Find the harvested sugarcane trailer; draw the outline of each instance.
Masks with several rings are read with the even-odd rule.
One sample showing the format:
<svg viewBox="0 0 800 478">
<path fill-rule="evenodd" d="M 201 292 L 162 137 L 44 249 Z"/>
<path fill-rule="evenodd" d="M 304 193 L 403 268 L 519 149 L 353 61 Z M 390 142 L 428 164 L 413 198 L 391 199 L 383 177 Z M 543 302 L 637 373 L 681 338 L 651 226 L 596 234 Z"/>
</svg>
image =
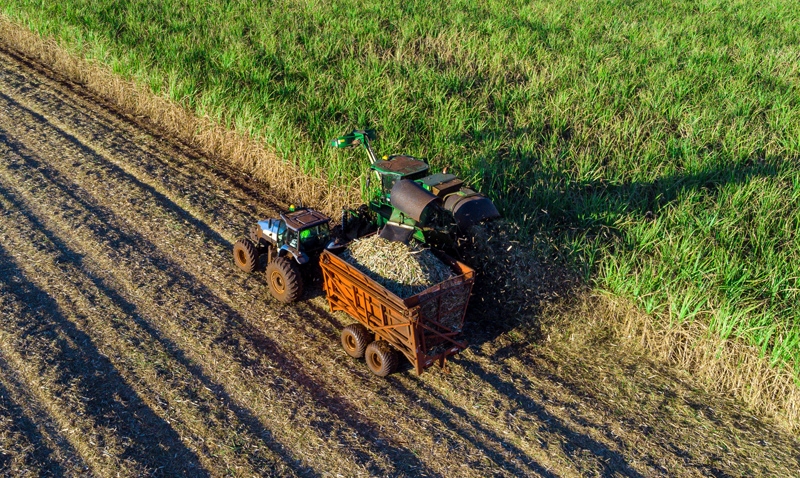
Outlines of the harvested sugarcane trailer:
<svg viewBox="0 0 800 478">
<path fill-rule="evenodd" d="M 351 356 L 357 358 L 364 357 L 369 369 L 378 376 L 385 377 L 394 371 L 398 365 L 397 352 L 404 354 L 419 375 L 427 368 L 436 363 L 443 367 L 448 357 L 458 353 L 466 348 L 466 343 L 458 340 L 462 327 L 474 280 L 475 271 L 466 265 L 443 254 L 437 253 L 438 258 L 450 267 L 455 276 L 405 299 L 399 297 L 332 252 L 322 251 L 319 263 L 323 273 L 324 289 L 331 310 L 345 312 L 359 322 L 343 328 L 341 337 L 343 349 Z"/>
</svg>

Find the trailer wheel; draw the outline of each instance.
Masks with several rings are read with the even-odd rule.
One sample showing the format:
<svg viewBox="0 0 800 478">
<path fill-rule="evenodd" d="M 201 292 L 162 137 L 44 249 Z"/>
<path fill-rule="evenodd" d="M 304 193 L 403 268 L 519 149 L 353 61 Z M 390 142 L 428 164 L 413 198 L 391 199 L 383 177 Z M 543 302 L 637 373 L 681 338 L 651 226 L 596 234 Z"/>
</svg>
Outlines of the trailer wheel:
<svg viewBox="0 0 800 478">
<path fill-rule="evenodd" d="M 380 377 L 385 377 L 395 371 L 398 365 L 398 358 L 396 353 L 391 347 L 388 342 L 381 340 L 370 343 L 367 347 L 365 353 L 365 357 L 367 365 L 371 372 Z"/>
<path fill-rule="evenodd" d="M 240 238 L 235 244 L 233 248 L 233 256 L 236 266 L 245 272 L 252 272 L 257 267 L 259 256 L 259 254 L 255 245 L 252 241 L 246 238 Z"/>
<path fill-rule="evenodd" d="M 360 324 L 352 324 L 345 327 L 341 333 L 341 343 L 346 353 L 352 357 L 357 358 L 365 357 L 364 356 L 367 346 L 371 343 L 373 339 L 366 327 Z"/>
<path fill-rule="evenodd" d="M 271 294 L 278 300 L 285 303 L 290 303 L 298 300 L 302 293 L 303 289 L 302 277 L 296 265 L 289 259 L 285 257 L 278 257 L 269 263 L 266 270 L 266 274 Z"/>
</svg>

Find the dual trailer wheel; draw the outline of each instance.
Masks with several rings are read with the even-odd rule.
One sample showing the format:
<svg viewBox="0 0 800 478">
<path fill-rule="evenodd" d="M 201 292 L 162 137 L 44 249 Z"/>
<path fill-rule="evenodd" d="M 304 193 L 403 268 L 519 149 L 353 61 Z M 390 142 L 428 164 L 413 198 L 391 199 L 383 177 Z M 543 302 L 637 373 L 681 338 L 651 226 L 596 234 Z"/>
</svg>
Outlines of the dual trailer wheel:
<svg viewBox="0 0 800 478">
<path fill-rule="evenodd" d="M 372 335 L 363 324 L 351 324 L 343 329 L 341 335 L 342 346 L 347 354 L 355 358 L 360 358 L 364 357 L 367 365 L 371 372 L 380 377 L 385 377 L 392 373 L 397 369 L 398 364 L 398 355 L 388 342 L 383 340 L 374 340 Z"/>
</svg>

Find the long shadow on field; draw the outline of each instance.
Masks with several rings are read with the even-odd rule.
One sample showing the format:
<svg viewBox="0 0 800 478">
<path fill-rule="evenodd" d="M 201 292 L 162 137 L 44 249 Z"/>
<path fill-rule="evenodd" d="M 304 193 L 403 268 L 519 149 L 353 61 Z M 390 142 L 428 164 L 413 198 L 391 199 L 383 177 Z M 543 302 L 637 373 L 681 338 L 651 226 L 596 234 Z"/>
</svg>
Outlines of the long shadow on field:
<svg viewBox="0 0 800 478">
<path fill-rule="evenodd" d="M 568 233 L 598 235 L 606 228 L 614 232 L 616 220 L 625 215 L 632 215 L 634 220 L 648 220 L 687 190 L 704 190 L 712 194 L 725 185 L 746 183 L 755 177 L 773 177 L 779 172 L 782 163 L 789 164 L 798 158 L 770 158 L 759 152 L 749 159 L 736 160 L 726 157 L 720 144 L 696 145 L 697 152 L 688 153 L 665 145 L 665 151 L 676 164 L 686 163 L 687 153 L 707 158 L 701 167 L 693 171 L 682 171 L 648 180 L 613 182 L 607 180 L 575 181 L 574 165 L 564 164 L 562 169 L 552 165 L 553 158 L 544 158 L 538 154 L 517 150 L 509 146 L 501 146 L 494 156 L 479 158 L 485 192 L 491 195 L 505 215 L 525 218 L 523 223 L 517 225 L 525 231 L 535 233 L 543 231 L 550 236 Z M 573 132 L 569 125 L 554 127 L 547 122 L 540 128 L 493 131 L 473 131 L 463 137 L 453 137 L 452 141 L 469 149 L 481 141 L 507 138 L 507 144 L 516 143 L 519 137 L 529 138 L 529 147 L 536 151 L 549 151 L 553 149 L 552 140 L 557 141 L 559 150 L 566 151 L 571 147 Z M 603 172 L 607 165 L 603 159 L 595 167 Z"/>
<path fill-rule="evenodd" d="M 514 476 L 529 476 L 533 472 L 540 476 L 556 478 L 557 475 L 549 471 L 534 461 L 522 450 L 505 440 L 490 429 L 480 424 L 477 420 L 471 419 L 467 411 L 445 398 L 422 381 L 417 382 L 418 388 L 426 393 L 430 398 L 424 397 L 419 393 L 403 385 L 398 381 L 393 381 L 393 386 L 412 402 L 418 404 L 429 414 L 441 422 L 445 429 L 457 431 L 460 435 L 471 435 L 473 445 L 480 450 L 496 464 Z M 487 441 L 492 443 L 497 448 L 508 450 L 525 465 L 521 466 L 505 457 L 502 453 L 486 445 Z M 471 432 L 459 424 L 459 419 L 466 421 L 475 431 Z M 430 405 L 432 400 L 439 401 L 442 406 L 441 410 Z"/>
<path fill-rule="evenodd" d="M 520 408 L 537 418 L 541 424 L 541 429 L 548 433 L 563 437 L 562 450 L 568 456 L 574 456 L 576 449 L 585 450 L 597 458 L 596 462 L 602 465 L 603 471 L 602 476 L 607 477 L 616 476 L 617 472 L 632 477 L 643 477 L 640 473 L 630 467 L 624 457 L 618 452 L 611 450 L 605 445 L 589 436 L 578 432 L 571 428 L 559 418 L 548 412 L 545 407 L 537 403 L 530 397 L 520 393 L 517 386 L 504 380 L 494 373 L 488 371 L 477 365 L 471 364 L 466 368 L 479 377 L 486 383 L 495 388 L 497 392 L 507 397 Z"/>
<path fill-rule="evenodd" d="M 586 241 L 596 240 L 617 247 L 623 245 L 623 233 L 616 228 L 617 220 L 626 216 L 646 222 L 656 218 L 664 209 L 690 190 L 701 190 L 712 196 L 727 184 L 743 184 L 755 178 L 778 176 L 781 166 L 775 161 L 755 160 L 737 164 L 718 164 L 693 173 L 668 175 L 649 182 L 632 182 L 614 185 L 599 181 L 582 183 L 570 182 L 566 176 L 547 175 L 529 161 L 516 186 L 518 197 L 509 196 L 505 201 L 517 208 L 514 213 L 524 217 L 527 208 L 527 224 L 518 224 L 508 221 L 491 223 L 473 231 L 474 243 L 467 245 L 462 259 L 479 270 L 463 333 L 475 354 L 482 355 L 481 345 L 512 331 L 524 333 L 525 339 L 491 355 L 490 360 L 498 360 L 502 354 L 515 355 L 520 346 L 541 339 L 540 318 L 542 305 L 548 301 L 572 297 L 584 287 L 578 273 L 569 271 L 563 260 L 537 256 L 537 249 L 519 239 L 518 232 L 531 231 L 546 236 L 555 250 L 574 248 L 574 240 L 583 236 Z M 571 456 L 578 450 L 591 453 L 604 467 L 604 476 L 621 473 L 631 476 L 638 476 L 621 455 L 595 440 L 574 430 L 495 374 L 465 362 L 465 367 L 543 423 L 547 432 L 564 438 L 563 451 Z M 524 188 L 538 188 L 532 200 L 523 196 Z M 492 165 L 500 170 L 499 175 L 517 173 L 501 166 Z M 592 264 L 576 264 L 585 275 Z"/>
<path fill-rule="evenodd" d="M 39 430 L 39 426 L 46 427 L 43 423 L 37 425 L 25 410 L 13 400 L 9 391 L 2 382 L 6 380 L 15 380 L 9 377 L 10 373 L 4 373 L 4 377 L 0 383 L 0 409 L 5 417 L 9 418 L 14 422 L 10 431 L 17 431 L 26 438 L 20 445 L 28 444 L 34 449 L 27 452 L 28 457 L 22 467 L 38 470 L 52 476 L 66 476 L 66 470 L 54 455 L 54 451 L 48 445 L 43 435 Z M 78 461 L 80 457 L 76 450 L 61 436 L 57 434 L 54 438 L 64 455 L 65 461 Z M 8 453 L 0 453 L 0 470 L 10 471 L 15 457 Z M 5 264 L 1 262 L 0 271 L 2 271 L 2 277 L 13 277 L 6 270 Z M 0 369 L 10 370 L 8 363 L 0 356 Z M 84 471 L 88 470 L 85 465 L 81 465 Z M 20 388 L 19 384 L 15 383 L 14 388 Z M 3 432 L 8 433 L 8 427 Z M 53 429 L 47 431 L 52 433 Z"/>
<path fill-rule="evenodd" d="M 514 476 L 528 476 L 532 473 L 542 476 L 557 476 L 531 459 L 526 452 L 509 442 L 471 416 L 468 411 L 447 399 L 439 392 L 422 380 L 416 380 L 414 388 L 407 386 L 401 381 L 390 378 L 391 387 L 406 397 L 408 401 L 422 408 L 435 420 L 441 424 L 441 428 L 453 431 L 464 437 L 469 437 L 472 444 L 501 468 Z M 546 412 L 544 408 L 516 391 L 514 396 L 508 395 L 509 390 L 506 384 L 499 386 L 494 380 L 486 383 L 495 388 L 527 412 L 535 416 L 539 423 L 543 423 L 542 430 L 562 441 L 565 453 L 569 456 L 575 455 L 576 450 L 586 451 L 595 456 L 598 463 L 602 463 L 605 468 L 603 476 L 610 476 L 616 473 L 622 473 L 626 476 L 637 477 L 641 475 L 630 467 L 620 453 L 608 449 L 608 447 L 587 435 L 573 430 L 558 418 Z M 337 330 L 341 327 L 337 319 L 324 310 L 310 304 L 300 304 L 310 310 L 313 314 L 301 314 L 308 320 L 317 324 L 315 330 L 327 329 L 329 324 L 332 329 L 326 334 L 334 340 L 338 339 Z M 493 380 L 496 375 L 490 375 L 475 364 L 462 363 L 466 370 L 486 380 Z M 364 375 L 363 379 L 368 380 L 369 373 L 364 366 L 355 373 Z M 601 426 L 585 422 L 581 424 L 601 431 Z M 514 458 L 510 459 L 499 450 L 505 450 L 511 453 Z M 616 437 L 610 436 L 609 439 L 623 445 Z M 408 371 L 399 373 L 414 373 L 407 367 Z M 439 402 L 441 406 L 433 406 L 434 402 Z M 323 316 L 327 324 L 318 318 Z"/>
<path fill-rule="evenodd" d="M 632 181 L 616 184 L 605 181 L 566 181 L 566 188 L 561 191 L 551 191 L 546 193 L 551 200 L 549 204 L 543 205 L 548 209 L 547 220 L 540 220 L 540 227 L 551 228 L 557 233 L 572 231 L 586 232 L 595 237 L 606 231 L 618 236 L 615 225 L 618 219 L 628 216 L 633 220 L 648 221 L 655 219 L 665 207 L 677 200 L 686 192 L 696 190 L 713 197 L 720 189 L 730 184 L 743 184 L 759 177 L 776 177 L 781 170 L 781 164 L 775 159 L 760 158 L 732 164 L 726 163 L 712 164 L 694 172 L 682 172 L 656 178 L 652 181 Z M 545 182 L 564 183 L 565 179 L 552 177 Z"/>
<path fill-rule="evenodd" d="M 733 468 L 723 467 L 727 472 L 720 470 L 713 465 L 730 462 L 730 450 L 724 447 L 703 447 L 702 443 L 713 440 L 719 430 L 726 430 L 739 441 L 762 444 L 765 450 L 799 450 L 798 442 L 778 429 L 765 429 L 764 424 L 733 401 L 726 404 L 715 400 L 709 401 L 707 393 L 683 379 L 682 374 L 635 356 L 628 358 L 630 363 L 616 364 L 617 372 L 629 377 L 641 376 L 643 372 L 658 374 L 658 379 L 636 380 L 636 398 L 629 403 L 625 419 L 632 429 L 642 429 L 652 444 L 662 447 L 665 452 L 679 458 L 692 468 L 702 473 L 717 476 L 728 476 Z M 539 370 L 537 376 L 555 384 L 587 403 L 595 403 L 612 415 L 616 412 L 596 386 L 597 381 L 591 370 L 606 369 L 604 356 L 590 357 L 575 364 L 566 364 L 540 347 L 528 348 L 523 356 L 518 355 L 515 346 L 499 349 L 495 355 L 500 360 L 513 354 L 523 365 L 525 370 Z M 712 427 L 704 424 L 695 426 L 693 430 L 682 430 L 678 433 L 652 425 L 652 409 L 671 409 L 676 401 L 689 408 Z M 527 375 L 504 366 L 502 374 L 512 380 L 516 389 L 536 390 L 536 383 Z M 622 447 L 625 443 L 603 424 L 592 423 L 570 413 L 570 419 L 583 426 L 588 426 L 604 434 L 609 441 L 615 442 Z M 669 474 L 653 458 L 653 452 L 638 456 L 636 460 Z M 800 465 L 800 454 L 796 454 L 792 463 Z M 649 403 L 653 397 L 659 397 L 658 404 Z M 638 407 L 639 400 L 643 401 L 644 407 Z M 695 440 L 690 443 L 686 437 L 691 437 Z M 756 469 L 761 465 L 755 462 Z"/>
<path fill-rule="evenodd" d="M 464 333 L 473 346 L 488 342 L 518 326 L 523 327 L 530 341 L 540 337 L 540 311 L 542 302 L 572 296 L 584 286 L 580 277 L 589 275 L 594 264 L 583 263 L 580 254 L 572 254 L 577 244 L 595 243 L 616 248 L 626 247 L 623 233 L 616 225 L 620 219 L 628 218 L 632 221 L 650 221 L 656 219 L 662 211 L 688 191 L 701 190 L 712 197 L 726 184 L 743 184 L 755 178 L 777 176 L 782 168 L 776 160 L 754 160 L 736 164 L 716 164 L 696 172 L 664 176 L 649 182 L 640 181 L 616 184 L 601 181 L 581 182 L 570 181 L 566 173 L 560 175 L 543 172 L 535 159 L 517 158 L 510 166 L 494 165 L 499 175 L 516 173 L 521 164 L 526 165 L 528 173 L 517 187 L 517 195 L 506 198 L 517 215 L 528 210 L 526 224 L 503 221 L 489 224 L 475 232 L 475 242 L 466 246 L 464 259 L 479 271 Z M 545 248 L 578 261 L 570 272 L 564 259 L 537 256 L 537 249 L 517 236 L 525 230 L 537 233 L 538 239 L 550 242 Z M 521 192 L 527 188 L 535 190 L 532 198 L 524 197 Z"/>
<path fill-rule="evenodd" d="M 71 264 L 83 271 L 85 277 L 102 293 L 116 305 L 138 326 L 152 337 L 195 377 L 225 403 L 252 434 L 263 440 L 269 448 L 295 469 L 305 476 L 318 476 L 314 471 L 306 467 L 278 442 L 274 439 L 271 432 L 262 426 L 259 420 L 247 409 L 238 405 L 225 391 L 223 387 L 215 382 L 202 372 L 201 368 L 188 358 L 180 348 L 150 325 L 148 321 L 139 313 L 136 306 L 128 301 L 113 288 L 106 285 L 102 279 L 83 267 L 85 256 L 69 250 L 56 234 L 48 230 L 22 203 L 17 201 L 0 185 L 0 194 L 15 205 L 35 227 L 42 231 L 46 231 L 49 238 L 60 252 L 59 263 Z M 259 469 L 264 470 L 271 468 L 273 464 L 256 459 L 251 455 Z M 83 201 L 72 194 L 71 190 L 61 189 L 73 199 L 83 204 Z M 117 246 L 134 244 L 131 242 L 120 241 L 112 243 Z M 125 324 L 114 324 L 119 328 L 128 326 Z M 108 234 L 97 232 L 108 238 Z"/>
<path fill-rule="evenodd" d="M 80 404 L 74 413 L 90 415 L 94 427 L 117 431 L 120 443 L 125 443 L 123 452 L 117 455 L 118 460 L 135 462 L 165 475 L 209 476 L 194 453 L 186 447 L 172 427 L 149 408 L 137 393 L 119 374 L 110 360 L 97 349 L 90 336 L 83 332 L 67 317 L 61 313 L 57 302 L 46 292 L 37 287 L 16 264 L 15 259 L 0 246 L 0 264 L 6 264 L 7 277 L 15 279 L 6 282 L 6 290 L 20 303 L 25 305 L 24 316 L 17 321 L 17 326 L 25 340 L 25 349 L 18 351 L 23 355 L 36 354 L 46 360 L 49 371 L 60 378 L 53 384 L 56 388 L 64 387 L 74 395 L 70 397 L 61 397 L 67 402 L 80 399 Z M 59 259 L 72 262 L 81 260 L 62 249 Z M 0 188 L 0 194 L 9 199 L 8 193 Z"/>
<path fill-rule="evenodd" d="M 13 99 L 0 92 L 0 98 L 15 108 L 23 111 L 34 118 L 40 123 L 58 132 L 58 134 L 69 142 L 84 155 L 92 158 L 99 163 L 104 163 L 113 174 L 135 184 L 141 189 L 154 198 L 167 209 L 179 216 L 191 225 L 216 242 L 228 246 L 232 245 L 217 232 L 202 221 L 186 211 L 165 195 L 159 192 L 152 186 L 139 180 L 116 165 L 107 160 L 100 154 L 82 142 L 70 133 L 53 125 L 45 117 L 17 102 Z M 24 156 L 21 151 L 24 147 L 19 142 L 12 140 L 8 133 L 0 130 L 0 142 L 7 144 L 17 155 Z"/>
<path fill-rule="evenodd" d="M 386 454 L 393 464 L 413 475 L 440 476 L 431 470 L 411 451 L 387 444 L 378 426 L 370 421 L 359 419 L 359 415 L 348 401 L 327 391 L 322 384 L 310 377 L 283 350 L 281 346 L 254 327 L 206 286 L 169 259 L 159 254 L 156 246 L 136 232 L 125 233 L 122 228 L 112 226 L 119 223 L 114 213 L 99 205 L 90 203 L 76 193 L 80 188 L 25 152 L 23 146 L 0 134 L 0 141 L 6 142 L 25 163 L 26 169 L 35 170 L 42 174 L 68 197 L 102 220 L 101 224 L 85 225 L 91 229 L 98 241 L 107 243 L 110 249 L 122 254 L 137 250 L 142 256 L 159 257 L 159 270 L 170 277 L 169 281 L 173 290 L 184 289 L 183 296 L 196 298 L 192 306 L 206 305 L 212 310 L 218 310 L 231 326 L 229 335 L 217 337 L 215 341 L 223 345 L 245 369 L 253 369 L 258 364 L 242 350 L 240 341 L 248 342 L 251 349 L 260 351 L 278 365 L 278 369 L 313 397 L 318 407 L 326 409 L 350 429 L 369 439 L 370 443 L 381 442 L 380 449 L 373 448 L 374 452 Z M 228 405 L 233 403 L 219 384 L 215 384 L 184 356 L 177 346 L 154 329 L 138 311 L 138 307 L 126 300 L 112 287 L 106 285 L 103 280 L 82 268 L 83 257 L 70 252 L 72 259 L 64 258 L 64 262 L 70 262 L 81 268 L 94 285 L 134 319 L 138 325 L 168 350 L 173 351 L 177 360 L 212 390 L 219 393 Z M 68 251 L 68 247 L 50 231 L 20 201 L 16 201 L 8 191 L 0 190 L 37 228 L 46 232 L 59 250 Z M 237 413 L 241 421 L 249 426 L 256 437 L 272 436 L 248 410 L 240 407 Z M 376 475 L 386 474 L 386 470 L 379 469 L 370 455 L 354 447 L 350 447 L 359 462 Z M 298 464 L 282 446 L 274 451 L 289 463 Z M 275 375 L 273 370 L 258 370 L 258 375 Z M 307 469 L 300 472 L 314 473 Z M 129 178 L 136 184 L 135 178 Z"/>
<path fill-rule="evenodd" d="M 429 433 L 438 429 L 451 431 L 468 440 L 477 449 L 485 456 L 512 476 L 529 476 L 533 473 L 539 476 L 550 477 L 558 476 L 532 460 L 524 451 L 509 443 L 492 430 L 471 418 L 465 410 L 444 398 L 423 381 L 415 381 L 416 389 L 405 385 L 402 381 L 390 377 L 387 382 L 381 384 L 405 396 L 409 403 L 413 403 L 429 414 L 432 419 L 440 425 L 421 429 L 420 433 Z M 339 337 L 338 331 L 342 326 L 338 319 L 328 312 L 310 303 L 301 303 L 293 306 L 300 309 L 299 313 L 315 331 L 322 331 L 335 345 L 338 341 Z M 353 370 L 349 372 L 365 384 L 376 380 L 361 360 L 351 359 Z M 443 433 L 434 440 L 446 440 L 453 450 L 461 445 L 450 438 L 447 433 Z M 401 360 L 402 368 L 397 374 L 415 374 L 407 361 Z M 510 459 L 500 450 L 506 450 L 514 456 Z M 475 466 L 482 467 L 486 463 L 474 463 Z M 441 403 L 441 408 L 433 405 L 437 401 Z M 462 421 L 468 423 L 467 427 L 461 425 Z"/>
<path fill-rule="evenodd" d="M 637 393 L 645 396 L 649 394 L 663 397 L 663 406 L 668 406 L 668 402 L 680 395 L 682 401 L 699 412 L 710 421 L 722 428 L 736 427 L 743 437 L 751 434 L 754 430 L 749 430 L 746 424 L 747 419 L 739 415 L 738 411 L 732 412 L 732 422 L 723 422 L 718 419 L 709 405 L 698 403 L 689 398 L 689 385 L 675 375 L 671 375 L 670 381 L 682 390 L 678 393 L 671 389 L 664 389 L 660 383 L 644 382 L 637 385 L 641 390 Z M 584 373 L 575 375 L 576 380 L 570 380 L 571 375 L 554 374 L 550 372 L 559 368 L 560 364 L 553 358 L 544 354 L 538 354 L 534 361 L 527 358 L 522 358 L 527 369 L 535 369 L 546 376 L 546 380 L 557 384 L 574 396 L 580 397 L 583 402 L 602 404 L 603 400 L 579 381 L 582 377 L 585 381 Z M 699 457 L 676 436 L 667 436 L 655 441 L 648 432 L 651 441 L 663 447 L 665 452 L 684 459 L 691 463 L 698 469 L 716 476 L 729 476 L 706 463 L 725 459 L 724 457 L 710 449 L 703 450 L 716 458 Z M 608 440 L 616 443 L 622 448 L 625 444 L 620 438 L 601 424 L 592 423 L 581 417 L 570 416 L 575 422 L 603 433 Z M 534 390 L 537 386 L 524 374 L 503 370 L 513 378 L 515 390 L 523 389 Z M 665 475 L 669 475 L 669 471 L 652 459 L 652 454 L 645 454 L 637 457 L 638 461 L 645 462 L 648 467 L 658 470 Z M 499 350 L 495 355 L 500 360 L 512 353 L 516 354 L 516 350 L 509 350 L 510 346 Z M 631 410 L 629 419 L 636 416 L 640 410 Z M 507 381 L 500 384 L 500 388 L 507 388 L 509 385 Z M 474 371 L 478 366 L 468 367 Z M 768 438 L 774 442 L 777 437 Z M 479 373 L 488 374 L 484 369 Z M 514 400 L 519 404 L 520 400 Z M 631 375 L 636 373 L 632 370 Z M 558 402 L 553 405 L 559 406 Z"/>
</svg>

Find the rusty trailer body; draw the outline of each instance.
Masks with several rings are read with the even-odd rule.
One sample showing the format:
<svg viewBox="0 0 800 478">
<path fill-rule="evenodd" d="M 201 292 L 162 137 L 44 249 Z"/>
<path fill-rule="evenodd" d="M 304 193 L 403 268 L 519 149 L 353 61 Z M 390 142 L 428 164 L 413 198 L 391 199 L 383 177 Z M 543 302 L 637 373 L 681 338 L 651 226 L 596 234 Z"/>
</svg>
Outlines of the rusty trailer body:
<svg viewBox="0 0 800 478">
<path fill-rule="evenodd" d="M 320 264 L 323 274 L 325 291 L 331 311 L 341 310 L 353 317 L 375 337 L 372 349 L 385 349 L 385 343 L 404 355 L 411 363 L 419 374 L 435 363 L 444 366 L 448 357 L 466 349 L 466 343 L 458 340 L 474 281 L 475 271 L 466 265 L 443 254 L 436 255 L 452 269 L 456 276 L 405 299 L 400 298 L 333 253 L 325 251 L 321 255 Z M 367 348 L 367 365 L 378 375 L 385 376 L 373 367 L 369 348 Z M 357 357 L 357 353 L 351 353 L 343 332 L 343 346 L 350 355 Z M 359 353 L 364 355 L 363 346 Z M 379 348 L 375 344 L 382 344 Z"/>
</svg>

